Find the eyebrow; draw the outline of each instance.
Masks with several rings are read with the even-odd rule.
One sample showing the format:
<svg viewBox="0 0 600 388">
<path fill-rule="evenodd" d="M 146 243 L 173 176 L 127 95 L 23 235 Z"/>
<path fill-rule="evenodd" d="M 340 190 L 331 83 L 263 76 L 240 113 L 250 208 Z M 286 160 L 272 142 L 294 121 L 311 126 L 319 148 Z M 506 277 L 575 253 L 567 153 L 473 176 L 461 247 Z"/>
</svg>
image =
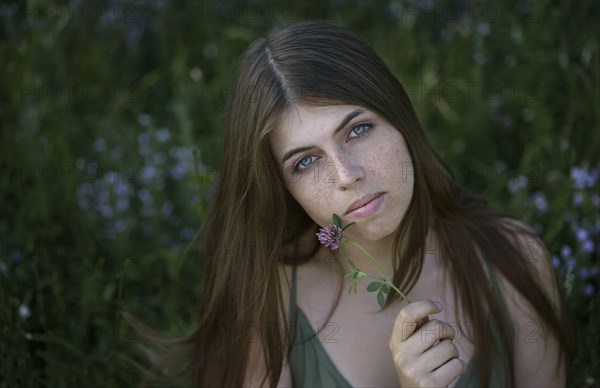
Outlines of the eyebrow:
<svg viewBox="0 0 600 388">
<path fill-rule="evenodd" d="M 339 132 L 344 129 L 344 128 L 351 120 L 364 112 L 364 110 L 358 109 L 354 109 L 354 110 L 344 117 L 344 118 L 339 124 L 335 130 L 333 134 L 334 136 Z M 295 148 L 285 153 L 282 159 L 282 163 L 283 163 L 295 154 L 316 147 L 313 145 Z"/>
</svg>

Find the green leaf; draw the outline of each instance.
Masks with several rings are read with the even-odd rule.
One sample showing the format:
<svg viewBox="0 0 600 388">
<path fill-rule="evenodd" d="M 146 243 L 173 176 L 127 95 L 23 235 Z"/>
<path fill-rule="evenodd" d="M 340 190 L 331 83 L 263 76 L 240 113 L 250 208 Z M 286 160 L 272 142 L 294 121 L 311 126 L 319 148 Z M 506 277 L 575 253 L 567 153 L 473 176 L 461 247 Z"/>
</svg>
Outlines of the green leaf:
<svg viewBox="0 0 600 388">
<path fill-rule="evenodd" d="M 352 271 L 348 273 L 344 276 L 344 279 L 351 279 L 355 277 L 354 275 L 355 273 L 356 272 Z"/>
<path fill-rule="evenodd" d="M 382 284 L 382 291 L 385 293 L 383 294 L 388 294 L 390 290 L 389 286 L 388 286 L 384 284 L 383 286 Z"/>
<path fill-rule="evenodd" d="M 354 222 L 352 222 L 348 224 L 342 228 L 342 231 L 346 230 L 347 228 L 356 223 Z"/>
<path fill-rule="evenodd" d="M 335 226 L 340 227 L 341 227 L 341 219 L 337 214 L 333 213 L 332 217 L 332 221 Z"/>
<path fill-rule="evenodd" d="M 384 295 L 381 289 L 380 289 L 377 295 L 377 301 L 380 307 L 382 308 L 384 307 L 385 299 Z"/>
<path fill-rule="evenodd" d="M 372 282 L 368 285 L 367 290 L 369 292 L 374 292 L 380 289 L 381 288 L 381 284 L 379 281 L 376 281 Z"/>
</svg>

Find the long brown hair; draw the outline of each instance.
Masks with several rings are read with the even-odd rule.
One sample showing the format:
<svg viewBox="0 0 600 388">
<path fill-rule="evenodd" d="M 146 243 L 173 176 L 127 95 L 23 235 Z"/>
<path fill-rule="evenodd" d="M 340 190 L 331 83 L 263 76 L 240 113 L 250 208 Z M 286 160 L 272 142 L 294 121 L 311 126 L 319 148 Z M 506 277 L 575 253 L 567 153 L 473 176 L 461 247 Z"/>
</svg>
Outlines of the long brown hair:
<svg viewBox="0 0 600 388">
<path fill-rule="evenodd" d="M 154 369 L 178 354 L 188 360 L 185 371 L 196 387 L 243 386 L 249 362 L 251 343 L 246 336 L 248 328 L 256 330 L 267 372 L 263 379 L 274 387 L 280 377 L 290 325 L 286 320 L 280 273 L 281 263 L 302 263 L 310 258 L 310 254 L 288 256 L 286 248 L 298 244 L 299 238 L 306 230 L 315 228 L 315 224 L 286 191 L 282 174 L 270 151 L 269 136 L 292 104 L 320 105 L 347 104 L 363 106 L 384 118 L 402 133 L 413 160 L 414 191 L 410 205 L 397 231 L 393 255 L 394 281 L 401 289 L 410 290 L 416 282 L 422 269 L 426 237 L 434 229 L 442 247 L 470 246 L 471 257 L 456 258 L 445 252 L 444 261 L 456 292 L 456 308 L 462 306 L 465 321 L 487 322 L 488 313 L 495 320 L 501 333 L 510 333 L 511 325 L 489 284 L 480 280 L 486 277 L 483 259 L 502 274 L 534 307 L 551 334 L 556 337 L 564 354 L 570 355 L 569 327 L 564 305 L 555 308 L 534 275 L 525 251 L 517 248 L 520 234 L 539 241 L 537 248 L 548 257 L 542 244 L 531 230 L 512 222 L 478 197 L 457 186 L 450 171 L 429 144 L 405 90 L 371 47 L 352 32 L 343 28 L 320 22 L 304 22 L 291 25 L 255 42 L 249 49 L 240 67 L 233 95 L 226 112 L 224 153 L 209 212 L 202 228 L 203 243 L 212 247 L 203 262 L 198 327 L 189 337 L 169 342 L 128 316 L 143 335 L 171 346 L 170 350 Z M 489 381 L 496 345 L 479 329 L 469 338 L 474 343 L 479 376 L 483 382 Z M 508 379 L 514 386 L 514 345 L 509 335 L 502 335 L 502 343 L 510 365 Z M 317 248 L 315 238 L 312 246 L 302 246 L 300 252 L 309 253 Z M 391 292 L 384 307 L 389 306 L 397 296 Z"/>
</svg>

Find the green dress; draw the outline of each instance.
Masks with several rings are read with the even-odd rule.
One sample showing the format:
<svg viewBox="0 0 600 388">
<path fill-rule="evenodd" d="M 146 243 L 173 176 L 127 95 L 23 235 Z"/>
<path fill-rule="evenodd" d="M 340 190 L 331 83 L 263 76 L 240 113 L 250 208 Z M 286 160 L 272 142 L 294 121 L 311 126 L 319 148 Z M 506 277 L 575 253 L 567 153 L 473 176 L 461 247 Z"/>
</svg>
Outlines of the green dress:
<svg viewBox="0 0 600 388">
<path fill-rule="evenodd" d="M 292 283 L 290 303 L 291 331 L 290 344 L 291 350 L 289 361 L 293 387 L 353 387 L 337 369 L 325 350 L 319 340 L 315 339 L 315 333 L 306 316 L 296 303 L 296 266 L 292 268 Z M 469 363 L 466 371 L 457 382 L 456 387 L 479 387 L 484 386 L 503 387 L 507 386 L 507 362 L 503 348 L 500 344 L 497 348 L 497 355 L 493 366 L 490 384 L 483 385 L 479 382 L 475 357 Z M 504 308 L 505 313 L 508 313 L 496 278 L 493 271 L 488 267 L 488 271 L 494 288 Z M 495 337 L 499 339 L 496 325 L 492 323 L 491 328 Z M 502 341 L 496 341 L 498 345 Z"/>
</svg>

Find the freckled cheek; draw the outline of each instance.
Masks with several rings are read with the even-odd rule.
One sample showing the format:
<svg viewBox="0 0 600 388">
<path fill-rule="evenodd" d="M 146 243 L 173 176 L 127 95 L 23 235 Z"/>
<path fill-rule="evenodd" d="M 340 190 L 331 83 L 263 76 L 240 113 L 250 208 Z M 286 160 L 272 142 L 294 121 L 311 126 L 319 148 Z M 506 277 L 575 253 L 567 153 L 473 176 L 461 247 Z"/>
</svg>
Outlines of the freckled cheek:
<svg viewBox="0 0 600 388">
<path fill-rule="evenodd" d="M 389 146 L 379 151 L 370 163 L 371 168 L 374 169 L 373 173 L 383 178 L 389 183 L 393 184 L 398 183 L 406 183 L 408 177 L 406 176 L 412 174 L 412 160 L 405 146 L 402 142 L 398 142 L 390 141 Z"/>
<path fill-rule="evenodd" d="M 327 223 L 331 216 L 331 213 L 335 210 L 331 206 L 330 194 L 328 192 L 325 187 L 310 180 L 310 182 L 299 182 L 293 185 L 288 185 L 288 189 L 292 195 L 304 210 L 308 213 L 310 217 L 318 223 L 323 224 Z"/>
<path fill-rule="evenodd" d="M 370 158 L 367 162 L 367 171 L 371 176 L 378 177 L 383 180 L 387 183 L 392 183 L 396 178 L 396 176 L 400 167 L 398 158 L 393 156 L 388 153 L 381 153 L 374 157 Z"/>
</svg>

